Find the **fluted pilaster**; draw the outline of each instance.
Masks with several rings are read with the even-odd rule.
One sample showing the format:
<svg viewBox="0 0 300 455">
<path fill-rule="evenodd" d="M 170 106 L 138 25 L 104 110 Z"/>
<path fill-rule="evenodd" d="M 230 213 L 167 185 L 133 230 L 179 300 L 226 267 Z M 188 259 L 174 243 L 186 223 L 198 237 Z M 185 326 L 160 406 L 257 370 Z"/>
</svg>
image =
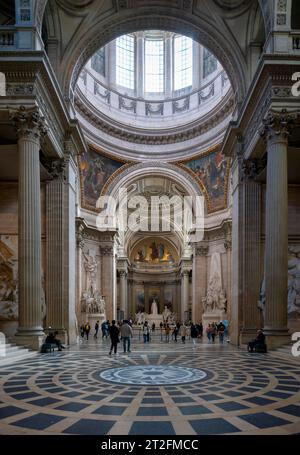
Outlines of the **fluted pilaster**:
<svg viewBox="0 0 300 455">
<path fill-rule="evenodd" d="M 189 271 L 187 270 L 183 270 L 182 275 L 182 296 L 181 315 L 181 320 L 185 322 L 187 312 L 189 308 Z"/>
<path fill-rule="evenodd" d="M 258 173 L 255 163 L 251 163 L 251 174 L 244 170 L 243 189 L 243 259 L 243 326 L 241 334 L 241 342 L 245 343 L 251 340 L 258 329 L 259 321 L 259 312 L 257 304 L 259 298 L 260 278 L 260 225 L 261 221 L 260 212 L 261 214 L 260 201 L 261 196 L 260 189 L 260 184 L 254 180 Z"/>
<path fill-rule="evenodd" d="M 206 294 L 207 280 L 207 254 L 209 249 L 207 245 L 198 245 L 200 244 L 194 246 L 193 261 L 192 283 L 193 289 L 192 314 L 192 322 L 201 322 L 203 310 L 202 298 L 204 298 Z"/>
<path fill-rule="evenodd" d="M 47 183 L 46 192 L 47 234 L 46 244 L 47 260 L 47 281 L 46 285 L 47 307 L 47 326 L 64 333 L 64 284 L 63 280 L 64 266 L 64 199 L 63 162 L 57 160 L 51 164 L 53 169 L 52 175 L 54 179 Z"/>
<path fill-rule="evenodd" d="M 127 276 L 126 271 L 122 270 L 120 272 L 119 270 L 120 282 L 120 311 L 122 311 L 125 318 L 127 317 Z"/>
</svg>

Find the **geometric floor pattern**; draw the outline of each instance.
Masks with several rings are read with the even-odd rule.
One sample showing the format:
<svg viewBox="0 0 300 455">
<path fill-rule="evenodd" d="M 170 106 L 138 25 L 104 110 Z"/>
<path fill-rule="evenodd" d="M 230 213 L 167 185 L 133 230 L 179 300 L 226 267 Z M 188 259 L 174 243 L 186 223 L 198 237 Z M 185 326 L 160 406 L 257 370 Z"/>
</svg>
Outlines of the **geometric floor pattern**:
<svg viewBox="0 0 300 455">
<path fill-rule="evenodd" d="M 140 343 L 133 344 L 131 354 L 108 357 L 108 340 L 91 341 L 66 351 L 39 355 L 33 359 L 2 367 L 0 373 L 0 434 L 62 434 L 105 435 L 186 435 L 239 434 L 300 434 L 300 358 L 278 358 L 273 354 L 251 354 L 230 345 L 209 345 L 203 342 L 193 349 L 190 341 L 184 345 L 156 343 L 145 346 Z M 183 371 L 203 371 L 197 380 L 189 383 L 182 383 L 179 376 L 177 383 L 156 384 L 154 372 L 149 386 L 132 383 L 115 383 L 101 377 L 105 371 L 127 367 L 131 371 L 153 371 L 170 370 L 174 378 L 176 367 Z"/>
</svg>

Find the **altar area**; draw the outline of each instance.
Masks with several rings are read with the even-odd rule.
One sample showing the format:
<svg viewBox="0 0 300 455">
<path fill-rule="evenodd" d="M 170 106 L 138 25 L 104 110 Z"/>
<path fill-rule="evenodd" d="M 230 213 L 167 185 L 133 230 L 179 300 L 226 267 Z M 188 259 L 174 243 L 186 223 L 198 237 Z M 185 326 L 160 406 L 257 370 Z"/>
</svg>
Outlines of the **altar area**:
<svg viewBox="0 0 300 455">
<path fill-rule="evenodd" d="M 166 324 L 172 325 L 176 323 L 177 317 L 176 313 L 172 313 L 170 309 L 165 305 L 164 310 L 160 315 L 158 312 L 158 308 L 157 303 L 154 299 L 151 305 L 151 313 L 149 314 L 143 311 L 139 311 L 139 312 L 135 314 L 135 324 L 139 325 L 143 325 L 147 320 L 150 327 L 154 324 L 157 328 L 161 323 Z"/>
</svg>

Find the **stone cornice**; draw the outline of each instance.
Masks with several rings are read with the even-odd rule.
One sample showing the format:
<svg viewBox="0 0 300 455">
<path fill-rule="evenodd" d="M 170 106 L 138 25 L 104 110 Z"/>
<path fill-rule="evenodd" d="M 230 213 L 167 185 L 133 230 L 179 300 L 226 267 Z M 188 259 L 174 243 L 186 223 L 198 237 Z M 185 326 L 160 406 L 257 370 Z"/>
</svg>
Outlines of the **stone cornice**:
<svg viewBox="0 0 300 455">
<path fill-rule="evenodd" d="M 112 136 L 125 141 L 137 144 L 150 145 L 163 145 L 183 142 L 194 138 L 207 132 L 219 124 L 232 114 L 235 106 L 235 104 L 232 92 L 226 96 L 215 109 L 204 117 L 193 122 L 177 128 L 175 132 L 172 130 L 162 130 L 149 135 L 149 132 L 140 128 L 132 130 L 126 125 L 114 121 L 103 115 L 100 111 L 95 109 L 85 98 L 79 95 L 77 90 L 75 98 L 75 105 L 80 115 L 97 128 Z"/>
<path fill-rule="evenodd" d="M 21 96 L 24 105 L 31 104 L 37 104 L 45 118 L 46 123 L 49 130 L 49 136 L 51 140 L 52 146 L 58 155 L 62 157 L 63 151 L 63 144 L 66 136 L 71 136 L 74 148 L 76 154 L 82 153 L 86 148 L 85 140 L 79 125 L 78 121 L 65 102 L 56 78 L 47 56 L 43 51 L 25 51 L 21 52 L 0 52 L 1 71 L 5 73 L 7 85 L 7 97 L 0 97 L 0 105 L 6 107 L 7 105 L 14 106 Z"/>
<path fill-rule="evenodd" d="M 256 137 L 256 142 L 260 139 L 257 133 L 263 123 L 263 120 L 271 108 L 283 108 L 282 103 L 288 104 L 290 109 L 297 109 L 299 105 L 299 99 L 292 96 L 291 89 L 293 82 L 291 77 L 299 66 L 299 62 L 295 56 L 264 55 L 260 62 L 257 71 L 241 109 L 237 121 L 231 122 L 225 135 L 222 151 L 226 156 L 232 156 L 235 145 L 237 141 L 237 135 L 243 134 L 245 150 Z"/>
</svg>

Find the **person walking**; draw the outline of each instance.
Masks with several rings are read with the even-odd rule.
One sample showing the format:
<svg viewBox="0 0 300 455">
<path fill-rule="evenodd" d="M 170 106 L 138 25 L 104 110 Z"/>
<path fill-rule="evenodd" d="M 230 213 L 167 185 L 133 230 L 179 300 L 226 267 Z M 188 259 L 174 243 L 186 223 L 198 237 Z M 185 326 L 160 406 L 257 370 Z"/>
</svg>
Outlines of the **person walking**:
<svg viewBox="0 0 300 455">
<path fill-rule="evenodd" d="M 88 321 L 85 326 L 85 331 L 87 342 L 89 338 L 89 332 L 90 334 L 91 327 Z"/>
<path fill-rule="evenodd" d="M 127 320 L 124 320 L 122 325 L 120 329 L 120 333 L 122 338 L 123 344 L 124 353 L 126 353 L 126 349 L 127 347 L 127 352 L 131 352 L 130 348 L 131 346 L 130 339 L 132 338 L 133 334 L 133 332 L 131 326 L 129 325 Z"/>
<path fill-rule="evenodd" d="M 148 323 L 148 321 L 145 321 L 143 328 L 143 335 L 144 343 L 149 342 L 150 340 L 150 329 Z"/>
<path fill-rule="evenodd" d="M 187 328 L 184 323 L 183 323 L 180 328 L 179 330 L 180 332 L 181 339 L 183 344 L 185 344 L 185 341 L 187 333 Z"/>
<path fill-rule="evenodd" d="M 111 355 L 113 350 L 114 350 L 114 354 L 117 354 L 117 345 L 119 342 L 119 329 L 116 325 L 116 321 L 112 319 L 112 323 L 110 329 L 111 349 L 110 347 L 109 355 Z"/>
<path fill-rule="evenodd" d="M 99 322 L 98 320 L 95 324 L 95 329 L 94 338 L 98 339 L 97 338 L 99 329 Z"/>
<path fill-rule="evenodd" d="M 214 322 L 211 326 L 211 331 L 210 329 L 211 334 L 211 338 L 213 343 L 215 342 L 216 330 L 216 328 Z"/>
<path fill-rule="evenodd" d="M 169 324 L 166 324 L 165 328 L 165 332 L 166 342 L 169 343 L 170 329 Z"/>
<path fill-rule="evenodd" d="M 191 327 L 191 336 L 193 344 L 193 348 L 196 347 L 196 342 L 198 335 L 198 331 L 195 325 L 192 322 Z"/>
<path fill-rule="evenodd" d="M 218 325 L 217 330 L 218 330 L 219 340 L 220 343 L 223 344 L 224 340 L 225 327 L 223 323 L 221 321 Z"/>
<path fill-rule="evenodd" d="M 206 333 L 208 340 L 209 343 L 211 340 L 211 324 L 207 324 L 209 325 L 206 327 Z"/>
</svg>

